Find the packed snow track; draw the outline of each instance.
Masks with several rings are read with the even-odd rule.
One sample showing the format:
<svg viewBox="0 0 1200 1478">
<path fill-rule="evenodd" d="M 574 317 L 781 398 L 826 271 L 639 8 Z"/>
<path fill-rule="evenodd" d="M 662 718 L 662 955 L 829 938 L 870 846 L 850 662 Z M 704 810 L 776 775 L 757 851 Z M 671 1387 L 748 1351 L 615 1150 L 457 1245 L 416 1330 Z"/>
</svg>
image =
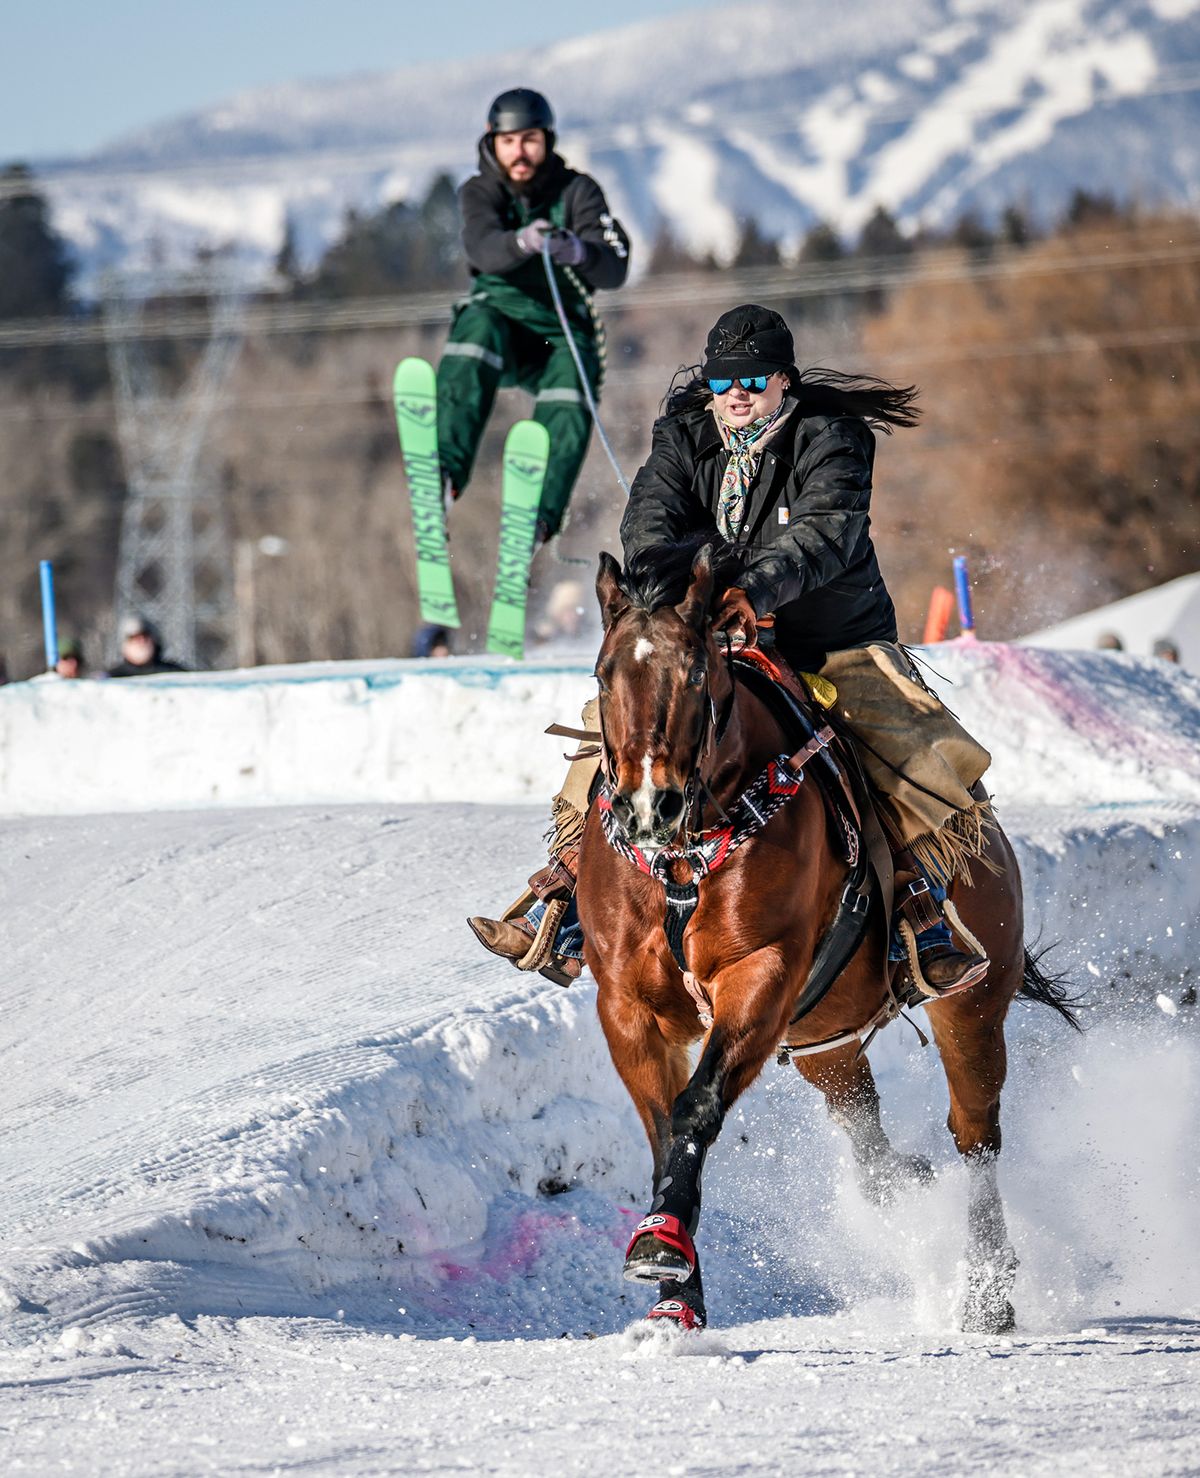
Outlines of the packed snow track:
<svg viewBox="0 0 1200 1478">
<path fill-rule="evenodd" d="M 1200 858 L 1200 682 L 1160 663 L 1117 656 L 983 646 L 932 655 L 953 707 L 996 754 L 991 781 L 1025 875 L 1031 925 L 1084 997 L 1088 1031 L 1078 1037 L 1044 1009 L 1013 1007 L 1001 1180 L 1019 1258 L 1016 1335 L 990 1340 L 957 1332 L 966 1187 L 945 1127 L 945 1084 L 936 1059 L 901 1022 L 870 1048 L 892 1138 L 934 1160 L 937 1182 L 879 1213 L 858 1194 L 844 1141 L 795 1072 L 771 1066 L 731 1117 L 709 1160 L 702 1236 L 713 1330 L 690 1338 L 642 1324 L 648 1293 L 620 1280 L 621 1249 L 648 1193 L 648 1152 L 598 1030 L 590 977 L 564 992 L 481 954 L 462 917 L 506 903 L 536 861 L 561 743 L 540 735 L 552 718 L 572 722 L 587 691 L 586 665 L 380 664 L 112 684 L 23 684 L 0 690 L 0 1004 L 0 1434 L 6 1471 L 126 1474 L 568 1472 L 1048 1473 L 1185 1473 L 1200 1467 L 1197 1131 L 1200 1125 L 1195 876 Z"/>
</svg>

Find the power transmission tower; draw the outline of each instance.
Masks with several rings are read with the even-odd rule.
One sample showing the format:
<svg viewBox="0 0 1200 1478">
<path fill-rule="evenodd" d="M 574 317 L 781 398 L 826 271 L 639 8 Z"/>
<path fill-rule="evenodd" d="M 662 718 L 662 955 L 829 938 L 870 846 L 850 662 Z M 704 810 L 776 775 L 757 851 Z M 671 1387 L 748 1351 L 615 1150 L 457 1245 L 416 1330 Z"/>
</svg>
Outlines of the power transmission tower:
<svg viewBox="0 0 1200 1478">
<path fill-rule="evenodd" d="M 116 398 L 118 428 L 127 477 L 127 496 L 123 511 L 115 599 L 116 625 L 134 612 L 151 620 L 159 631 L 167 654 L 189 667 L 220 665 L 232 657 L 234 618 L 230 546 L 224 508 L 213 472 L 201 462 L 205 438 L 240 347 L 243 294 L 229 265 L 212 262 L 183 277 L 166 278 L 160 273 L 108 279 L 104 296 L 104 327 Z M 196 344 L 196 337 L 175 338 L 170 331 L 170 307 L 183 299 L 208 303 L 208 329 L 194 363 L 182 370 L 178 363 Z M 160 337 L 153 332 L 160 317 L 164 331 Z"/>
</svg>

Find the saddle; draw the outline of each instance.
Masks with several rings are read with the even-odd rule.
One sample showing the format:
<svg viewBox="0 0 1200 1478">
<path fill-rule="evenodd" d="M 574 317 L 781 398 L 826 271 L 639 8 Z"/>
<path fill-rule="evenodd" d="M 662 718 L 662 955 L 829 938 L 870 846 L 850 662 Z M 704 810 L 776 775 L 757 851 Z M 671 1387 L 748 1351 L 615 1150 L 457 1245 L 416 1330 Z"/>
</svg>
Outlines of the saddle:
<svg viewBox="0 0 1200 1478">
<path fill-rule="evenodd" d="M 822 751 L 823 765 L 817 772 L 836 836 L 846 828 L 846 808 L 854 816 L 869 869 L 861 891 L 874 890 L 887 920 L 892 921 L 900 894 L 900 933 L 909 953 L 904 969 L 886 965 L 895 1007 L 926 1005 L 940 994 L 925 983 L 917 957 L 916 933 L 941 919 L 941 914 L 929 900 L 925 882 L 912 883 L 914 872 L 900 874 L 907 886 L 899 888 L 895 867 L 913 865 L 905 853 L 895 854 L 877 805 L 875 792 L 863 766 L 853 735 L 841 726 L 836 716 L 837 692 L 826 678 L 798 673 L 777 654 L 751 648 L 735 657 L 735 675 L 770 709 L 790 741 L 811 734 L 815 724 L 822 721 L 835 731 L 835 741 Z M 822 946 L 791 1023 L 815 1004 L 849 962 L 865 928 L 865 919 L 855 935 L 840 910 Z M 980 955 L 984 951 L 949 903 L 942 905 L 955 931 Z M 827 967 L 826 953 L 840 961 L 831 972 Z M 847 888 L 861 886 L 854 870 Z M 847 949 L 834 948 L 840 932 Z M 973 793 L 986 796 L 979 785 Z"/>
<path fill-rule="evenodd" d="M 832 727 L 836 738 L 822 753 L 823 764 L 816 772 L 835 833 L 841 838 L 848 817 L 857 828 L 878 887 L 880 902 L 890 920 L 894 898 L 894 873 L 892 849 L 883 828 L 872 791 L 850 736 L 840 728 L 835 711 L 836 693 L 825 679 L 811 674 L 797 674 L 780 655 L 756 647 L 745 649 L 734 658 L 735 677 L 769 708 L 791 743 L 806 741 L 823 723 Z"/>
</svg>

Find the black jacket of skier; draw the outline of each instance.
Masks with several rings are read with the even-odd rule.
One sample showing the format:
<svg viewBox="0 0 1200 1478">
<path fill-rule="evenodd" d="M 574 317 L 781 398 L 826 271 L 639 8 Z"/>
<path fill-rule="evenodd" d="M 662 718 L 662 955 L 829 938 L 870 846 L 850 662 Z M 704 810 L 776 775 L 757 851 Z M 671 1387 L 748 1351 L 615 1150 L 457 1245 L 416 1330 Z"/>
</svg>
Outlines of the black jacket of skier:
<svg viewBox="0 0 1200 1478">
<path fill-rule="evenodd" d="M 575 271 L 590 289 L 615 289 L 624 285 L 629 269 L 628 237 L 612 216 L 601 188 L 592 177 L 569 167 L 557 152 L 551 151 L 526 191 L 518 193 L 506 179 L 496 160 L 490 132 L 478 142 L 479 173 L 467 180 L 459 190 L 463 246 L 472 277 L 500 275 L 538 301 L 551 301 L 540 258 L 532 258 L 517 245 L 516 233 L 526 222 L 544 217 L 576 234 L 587 246 L 587 257 Z"/>
</svg>

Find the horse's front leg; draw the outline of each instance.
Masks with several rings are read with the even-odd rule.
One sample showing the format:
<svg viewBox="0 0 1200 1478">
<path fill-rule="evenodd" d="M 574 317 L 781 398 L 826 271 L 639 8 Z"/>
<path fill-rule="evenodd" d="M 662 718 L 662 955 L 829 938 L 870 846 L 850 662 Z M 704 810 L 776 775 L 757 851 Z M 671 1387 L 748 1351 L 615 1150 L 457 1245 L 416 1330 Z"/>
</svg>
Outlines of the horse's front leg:
<svg viewBox="0 0 1200 1478">
<path fill-rule="evenodd" d="M 718 1136 L 729 1108 L 753 1081 L 777 1045 L 786 1024 L 785 968 L 778 950 L 767 947 L 719 974 L 709 986 L 714 1018 L 694 1073 L 671 1105 L 669 1129 L 656 1170 L 652 1208 L 638 1225 L 627 1251 L 624 1276 L 634 1281 L 659 1284 L 659 1299 L 649 1317 L 667 1317 L 690 1328 L 704 1325 L 706 1317 L 699 1262 L 694 1243 L 700 1215 L 702 1173 L 707 1152 Z"/>
<path fill-rule="evenodd" d="M 672 967 L 656 961 L 647 978 L 602 977 L 597 1003 L 598 1013 L 616 1070 L 629 1093 L 647 1135 L 653 1159 L 653 1184 L 657 1189 L 668 1176 L 667 1166 L 673 1141 L 672 1110 L 688 1082 L 688 1043 L 697 1037 L 697 1014 L 680 987 L 672 989 Z M 689 1321 L 684 1309 L 691 1310 L 693 1323 L 704 1323 L 702 1287 L 698 1265 L 690 1274 L 690 1303 L 680 1305 L 678 1316 L 681 1322 Z M 670 1302 L 675 1291 L 671 1265 L 638 1280 L 663 1282 L 662 1299 Z"/>
</svg>

